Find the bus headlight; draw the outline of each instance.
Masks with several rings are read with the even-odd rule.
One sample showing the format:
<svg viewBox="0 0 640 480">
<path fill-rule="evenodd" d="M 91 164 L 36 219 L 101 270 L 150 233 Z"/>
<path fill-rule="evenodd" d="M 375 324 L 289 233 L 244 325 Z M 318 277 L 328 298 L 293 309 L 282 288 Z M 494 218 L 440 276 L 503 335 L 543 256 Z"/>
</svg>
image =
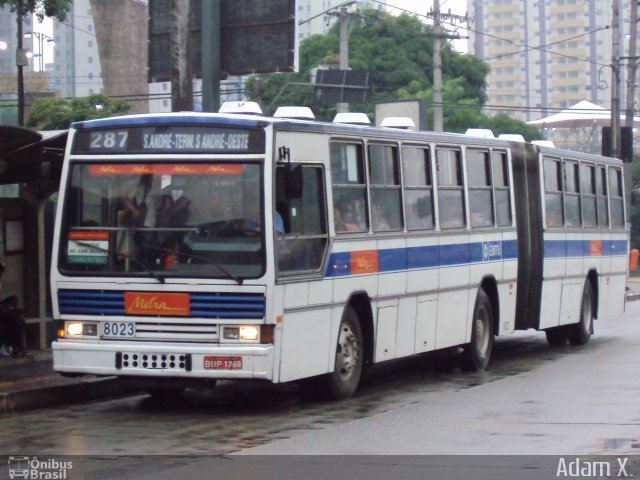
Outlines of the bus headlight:
<svg viewBox="0 0 640 480">
<path fill-rule="evenodd" d="M 241 341 L 256 341 L 259 337 L 259 328 L 254 326 L 241 326 L 239 330 L 240 338 Z"/>
<path fill-rule="evenodd" d="M 257 342 L 260 338 L 261 326 L 245 325 L 243 326 L 227 326 L 223 327 L 223 334 L 222 336 L 223 340 L 243 342 Z"/>
<path fill-rule="evenodd" d="M 270 344 L 274 342 L 274 325 L 241 325 L 237 326 L 221 326 L 222 331 L 221 340 L 222 340 L 234 343 L 251 343 Z"/>
<path fill-rule="evenodd" d="M 71 322 L 66 322 L 64 332 L 64 336 L 69 337 L 92 336 L 97 336 L 97 323 Z"/>
</svg>

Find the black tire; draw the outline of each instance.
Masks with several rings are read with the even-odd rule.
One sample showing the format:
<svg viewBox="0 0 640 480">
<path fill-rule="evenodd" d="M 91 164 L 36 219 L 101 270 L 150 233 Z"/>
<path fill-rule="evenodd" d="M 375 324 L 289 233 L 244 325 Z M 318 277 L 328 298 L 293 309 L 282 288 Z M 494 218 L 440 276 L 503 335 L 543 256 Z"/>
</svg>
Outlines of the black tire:
<svg viewBox="0 0 640 480">
<path fill-rule="evenodd" d="M 486 369 L 489 363 L 494 342 L 494 330 L 493 326 L 494 320 L 492 306 L 488 296 L 483 289 L 480 289 L 477 295 L 473 315 L 471 341 L 463 349 L 461 366 L 463 370 L 473 372 L 482 371 Z"/>
<path fill-rule="evenodd" d="M 577 324 L 569 325 L 567 328 L 567 333 L 569 341 L 571 345 L 578 346 L 585 345 L 589 340 L 593 332 L 593 305 L 594 305 L 591 285 L 589 280 L 587 280 L 584 286 L 580 309 L 580 320 Z"/>
<path fill-rule="evenodd" d="M 568 335 L 566 327 L 562 326 L 563 327 L 556 327 L 550 328 L 545 330 L 546 337 L 548 342 L 550 346 L 557 347 L 561 347 L 566 345 Z"/>
<path fill-rule="evenodd" d="M 358 316 L 354 308 L 350 305 L 345 308 L 339 330 L 336 351 L 334 371 L 323 377 L 326 384 L 326 392 L 331 399 L 342 400 L 347 399 L 353 396 L 357 390 L 361 378 L 364 360 L 363 338 Z"/>
</svg>

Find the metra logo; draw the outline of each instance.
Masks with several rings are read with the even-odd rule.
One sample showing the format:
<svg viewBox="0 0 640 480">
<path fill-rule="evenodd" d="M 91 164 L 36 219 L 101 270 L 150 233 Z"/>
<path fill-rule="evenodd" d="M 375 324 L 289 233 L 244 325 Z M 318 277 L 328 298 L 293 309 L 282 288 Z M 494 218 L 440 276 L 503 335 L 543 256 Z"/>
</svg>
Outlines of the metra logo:
<svg viewBox="0 0 640 480">
<path fill-rule="evenodd" d="M 486 261 L 501 259 L 502 257 L 502 245 L 500 241 L 495 241 L 491 242 L 483 242 L 483 260 Z"/>
<path fill-rule="evenodd" d="M 125 313 L 136 315 L 176 315 L 184 316 L 189 315 L 190 311 L 189 302 L 189 293 L 164 293 L 142 292 L 125 292 Z"/>
</svg>

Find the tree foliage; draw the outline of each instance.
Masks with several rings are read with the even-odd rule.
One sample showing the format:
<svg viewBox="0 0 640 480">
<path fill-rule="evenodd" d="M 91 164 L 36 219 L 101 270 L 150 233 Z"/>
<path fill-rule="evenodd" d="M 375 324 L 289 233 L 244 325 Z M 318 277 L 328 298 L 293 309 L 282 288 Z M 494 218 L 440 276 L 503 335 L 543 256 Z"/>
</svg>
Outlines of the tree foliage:
<svg viewBox="0 0 640 480">
<path fill-rule="evenodd" d="M 364 104 L 352 104 L 349 108 L 353 111 L 362 111 L 373 117 L 375 101 L 388 101 L 396 99 L 433 99 L 432 27 L 424 24 L 418 18 L 406 14 L 395 16 L 382 12 L 364 11 L 366 18 L 364 23 L 352 23 L 349 41 L 349 63 L 352 70 L 368 70 L 371 75 L 371 101 Z M 444 117 L 445 131 L 462 132 L 469 128 L 497 128 L 496 133 L 522 133 L 528 140 L 541 138 L 539 132 L 526 126 L 523 122 L 504 116 L 489 117 L 481 112 L 486 99 L 486 77 L 490 71 L 488 65 L 472 55 L 458 53 L 446 42 L 442 49 L 442 62 Z M 326 34 L 312 36 L 301 42 L 299 56 L 299 73 L 287 74 L 280 73 L 250 77 L 245 84 L 247 97 L 262 104 L 264 112 L 270 115 L 278 105 L 305 105 L 311 107 L 319 119 L 331 120 L 337 111 L 335 105 L 322 103 L 315 97 L 310 78 L 311 70 L 321 65 L 337 66 L 339 62 L 339 26 L 337 21 Z"/>
<path fill-rule="evenodd" d="M 69 99 L 54 98 L 50 97 L 37 99 L 34 103 L 26 122 L 26 126 L 38 130 L 47 130 L 66 129 L 73 122 L 107 117 L 124 114 L 130 110 L 131 106 L 128 102 L 121 100 L 114 100 L 103 94 L 96 94 L 86 97 Z"/>
<path fill-rule="evenodd" d="M 8 7 L 12 12 L 24 15 L 31 13 L 35 14 L 41 22 L 45 16 L 55 18 L 60 21 L 64 21 L 68 12 L 71 7 L 72 0 L 0 0 L 0 8 Z"/>
</svg>

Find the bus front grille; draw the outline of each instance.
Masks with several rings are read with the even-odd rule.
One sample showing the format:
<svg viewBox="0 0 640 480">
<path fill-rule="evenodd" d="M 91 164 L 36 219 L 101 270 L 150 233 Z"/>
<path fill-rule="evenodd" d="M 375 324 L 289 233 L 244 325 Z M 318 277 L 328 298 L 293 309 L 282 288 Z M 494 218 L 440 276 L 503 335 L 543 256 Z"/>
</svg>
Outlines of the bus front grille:
<svg viewBox="0 0 640 480">
<path fill-rule="evenodd" d="M 263 319 L 265 314 L 265 296 L 261 293 L 213 292 L 190 292 L 188 313 L 184 316 L 190 319 L 194 318 L 213 319 Z M 62 289 L 58 293 L 58 302 L 60 314 L 103 316 L 141 316 L 127 313 L 125 303 L 125 291 L 100 290 Z M 159 318 L 166 318 L 171 316 L 163 315 L 154 315 Z"/>
</svg>

